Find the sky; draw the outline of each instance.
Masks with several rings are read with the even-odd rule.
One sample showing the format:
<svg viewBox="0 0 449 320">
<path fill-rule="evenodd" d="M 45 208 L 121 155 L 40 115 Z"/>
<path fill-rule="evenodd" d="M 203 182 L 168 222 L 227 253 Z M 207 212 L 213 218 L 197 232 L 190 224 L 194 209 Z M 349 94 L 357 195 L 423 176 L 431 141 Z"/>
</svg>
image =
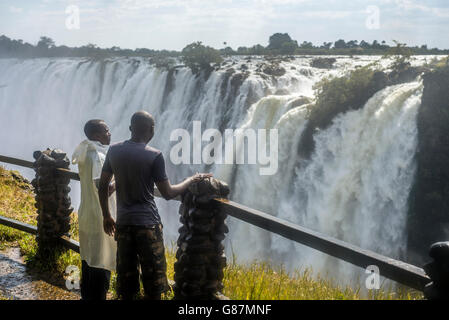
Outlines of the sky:
<svg viewBox="0 0 449 320">
<path fill-rule="evenodd" d="M 115 46 L 134 49 L 139 48 L 178 50 L 195 41 L 200 41 L 216 48 L 222 48 L 226 45 L 236 49 L 240 46 L 267 45 L 269 36 L 276 32 L 287 33 L 299 43 L 309 41 L 317 45 L 342 39 L 346 40 L 385 41 L 390 44 L 395 40 L 412 45 L 427 44 L 429 48 L 449 49 L 449 1 L 445 0 L 267 0 L 67 0 L 0 0 L 0 34 L 34 44 L 44 35 L 53 39 L 57 45 L 78 46 L 92 43 L 104 48 Z"/>
</svg>

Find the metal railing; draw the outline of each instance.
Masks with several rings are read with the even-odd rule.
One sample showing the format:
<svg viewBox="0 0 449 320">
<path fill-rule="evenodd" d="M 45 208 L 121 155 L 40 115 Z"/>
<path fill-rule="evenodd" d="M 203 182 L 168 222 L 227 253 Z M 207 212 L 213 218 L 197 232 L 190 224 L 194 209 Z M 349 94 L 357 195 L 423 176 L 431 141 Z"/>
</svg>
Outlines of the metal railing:
<svg viewBox="0 0 449 320">
<path fill-rule="evenodd" d="M 0 217 L 0 225 L 8 226 L 9 227 L 22 231 L 32 234 L 37 234 L 37 227 L 35 226 L 24 223 L 17 220 L 12 219 L 1 216 Z M 76 241 L 66 236 L 61 236 L 59 240 L 60 240 L 63 245 L 72 250 L 78 253 L 79 253 L 79 242 Z"/>
<path fill-rule="evenodd" d="M 217 207 L 228 215 L 263 229 L 322 252 L 360 267 L 365 268 L 371 265 L 376 265 L 379 269 L 382 276 L 412 288 L 423 291 L 425 285 L 431 281 L 423 269 L 413 265 L 378 254 L 372 251 L 363 249 L 356 246 L 340 240 L 309 229 L 271 215 L 225 199 L 213 199 Z M 35 233 L 33 227 L 11 219 L 0 218 L 0 223 L 26 232 Z M 15 158 L 0 156 L 0 162 L 12 164 L 30 168 L 33 168 L 33 162 L 23 160 Z M 79 180 L 79 175 L 75 172 L 64 169 L 56 169 L 62 174 L 74 180 Z M 63 243 L 72 249 L 79 252 L 79 244 L 72 240 L 62 238 Z M 155 195 L 160 197 L 159 192 L 155 188 Z"/>
</svg>

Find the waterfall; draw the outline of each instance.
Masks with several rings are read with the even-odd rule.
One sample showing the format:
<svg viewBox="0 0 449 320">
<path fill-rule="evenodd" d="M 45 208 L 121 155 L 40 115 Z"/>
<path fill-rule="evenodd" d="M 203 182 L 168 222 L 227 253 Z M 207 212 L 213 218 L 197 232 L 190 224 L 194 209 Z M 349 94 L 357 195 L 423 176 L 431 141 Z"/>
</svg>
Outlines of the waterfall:
<svg viewBox="0 0 449 320">
<path fill-rule="evenodd" d="M 175 183 L 197 171 L 209 171 L 231 185 L 233 200 L 357 245 L 396 258 L 403 257 L 406 241 L 407 198 L 411 187 L 415 168 L 414 158 L 417 140 L 416 118 L 423 84 L 416 82 L 388 87 L 374 95 L 363 108 L 338 115 L 327 129 L 315 133 L 315 150 L 310 159 L 297 159 L 296 151 L 314 96 L 313 85 L 325 77 L 342 74 L 357 67 L 369 64 L 379 58 L 373 57 L 338 58 L 335 69 L 325 70 L 310 67 L 311 58 L 301 57 L 281 62 L 286 74 L 277 78 L 262 75 L 258 70 L 263 57 L 253 57 L 251 61 L 233 57 L 228 59 L 226 68 L 212 72 L 210 77 L 196 76 L 187 68 L 179 67 L 174 71 L 157 69 L 142 58 L 120 58 L 97 61 L 82 59 L 0 59 L 0 154 L 31 160 L 32 151 L 55 146 L 71 154 L 78 143 L 84 139 L 83 126 L 88 119 L 103 118 L 111 129 L 113 143 L 129 137 L 129 119 L 136 110 L 145 109 L 156 118 L 155 135 L 150 144 L 164 152 L 169 178 Z M 202 122 L 202 129 L 246 128 L 279 130 L 279 165 L 277 173 L 271 176 L 260 176 L 258 165 L 173 165 L 169 159 L 170 150 L 174 143 L 169 141 L 170 133 L 179 127 L 191 131 L 194 119 Z M 331 264 L 338 277 L 348 271 L 344 268 L 339 269 L 325 255 L 229 217 L 230 231 L 226 246 L 235 252 L 239 260 L 272 259 L 293 268 L 308 265 L 319 271 L 328 272 Z M 177 236 L 177 203 L 157 200 L 168 243 Z M 79 191 L 76 183 L 72 183 L 74 206 L 78 205 Z M 249 73 L 243 78 L 236 77 L 243 69 L 242 64 Z M 21 169 L 28 178 L 33 173 Z"/>
<path fill-rule="evenodd" d="M 316 149 L 310 160 L 295 170 L 294 198 L 280 199 L 281 207 L 278 216 L 378 253 L 404 260 L 406 256 L 406 226 L 408 206 L 408 196 L 411 189 L 416 167 L 414 157 L 417 145 L 417 133 L 416 118 L 418 109 L 421 103 L 422 83 L 410 83 L 386 88 L 373 96 L 361 110 L 351 111 L 337 117 L 329 128 L 315 135 Z M 324 270 L 341 279 L 345 273 L 347 279 L 357 271 L 344 264 L 337 263 L 310 251 L 301 257 L 301 253 L 294 254 L 277 238 L 271 246 L 277 252 L 283 252 L 291 259 L 293 255 L 296 261 L 311 261 L 318 260 L 321 265 L 318 269 Z M 331 271 L 327 266 L 332 265 Z"/>
</svg>

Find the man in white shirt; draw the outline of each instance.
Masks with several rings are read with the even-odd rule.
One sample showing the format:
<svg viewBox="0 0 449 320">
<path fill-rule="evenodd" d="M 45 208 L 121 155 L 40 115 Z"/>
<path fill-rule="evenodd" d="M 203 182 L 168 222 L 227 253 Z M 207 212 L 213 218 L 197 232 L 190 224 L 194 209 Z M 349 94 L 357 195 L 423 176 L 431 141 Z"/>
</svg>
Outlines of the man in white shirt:
<svg viewBox="0 0 449 320">
<path fill-rule="evenodd" d="M 108 289 L 109 291 L 110 272 L 116 269 L 116 243 L 113 237 L 106 234 L 103 229 L 103 218 L 98 196 L 98 183 L 101 175 L 101 171 L 110 141 L 111 135 L 107 126 L 104 121 L 95 119 L 88 121 L 85 125 L 84 129 L 87 139 L 81 142 L 75 151 L 72 157 L 72 163 L 78 165 L 81 187 L 81 203 L 78 211 L 79 229 L 80 253 L 82 261 L 81 284 L 81 299 L 86 300 L 105 300 Z M 111 213 L 116 214 L 115 187 L 113 181 L 109 187 L 109 207 L 112 208 Z"/>
</svg>

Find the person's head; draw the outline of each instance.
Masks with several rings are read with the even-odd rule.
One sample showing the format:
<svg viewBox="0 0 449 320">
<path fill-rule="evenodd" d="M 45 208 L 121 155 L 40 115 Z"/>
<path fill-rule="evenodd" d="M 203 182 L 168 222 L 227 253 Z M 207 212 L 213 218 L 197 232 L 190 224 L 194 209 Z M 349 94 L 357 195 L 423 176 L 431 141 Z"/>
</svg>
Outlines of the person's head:
<svg viewBox="0 0 449 320">
<path fill-rule="evenodd" d="M 132 138 L 143 141 L 147 143 L 151 140 L 154 135 L 154 126 L 155 122 L 152 115 L 145 111 L 139 111 L 135 112 L 131 118 L 131 124 L 129 128 L 132 133 Z"/>
<path fill-rule="evenodd" d="M 110 143 L 111 138 L 111 134 L 108 127 L 104 121 L 99 119 L 94 119 L 87 121 L 84 127 L 84 131 L 86 136 L 89 140 L 101 142 L 104 145 L 109 145 Z"/>
</svg>

